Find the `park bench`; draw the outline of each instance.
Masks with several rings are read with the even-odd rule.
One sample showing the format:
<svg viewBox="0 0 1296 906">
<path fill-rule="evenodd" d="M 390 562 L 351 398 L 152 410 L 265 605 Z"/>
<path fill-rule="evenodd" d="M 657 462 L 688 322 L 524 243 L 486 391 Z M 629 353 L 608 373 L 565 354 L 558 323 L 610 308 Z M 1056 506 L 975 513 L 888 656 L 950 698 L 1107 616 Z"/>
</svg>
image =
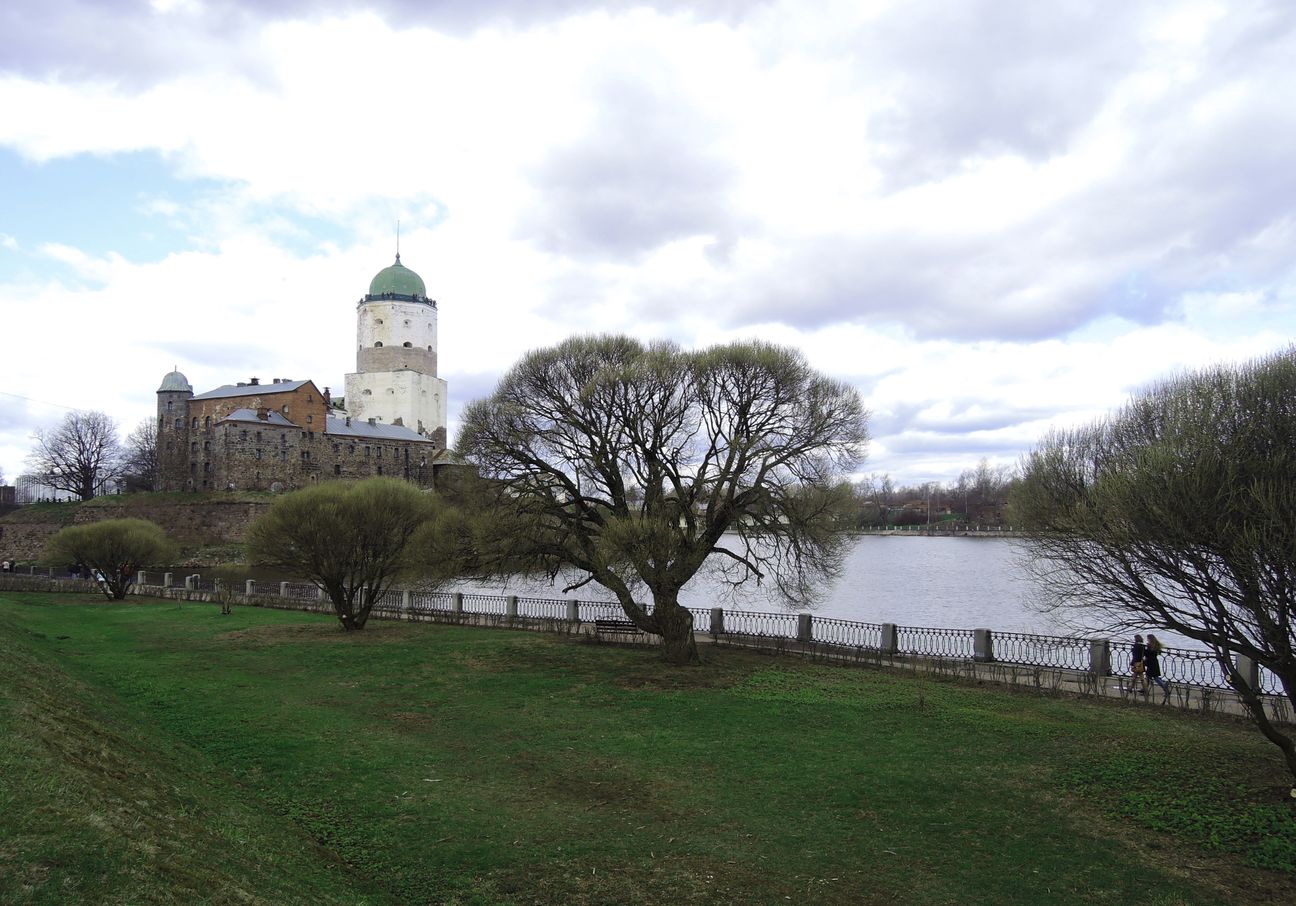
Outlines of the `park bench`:
<svg viewBox="0 0 1296 906">
<path fill-rule="evenodd" d="M 600 636 L 607 635 L 636 635 L 642 631 L 631 621 L 624 619 L 596 619 L 595 624 L 595 634 Z"/>
</svg>

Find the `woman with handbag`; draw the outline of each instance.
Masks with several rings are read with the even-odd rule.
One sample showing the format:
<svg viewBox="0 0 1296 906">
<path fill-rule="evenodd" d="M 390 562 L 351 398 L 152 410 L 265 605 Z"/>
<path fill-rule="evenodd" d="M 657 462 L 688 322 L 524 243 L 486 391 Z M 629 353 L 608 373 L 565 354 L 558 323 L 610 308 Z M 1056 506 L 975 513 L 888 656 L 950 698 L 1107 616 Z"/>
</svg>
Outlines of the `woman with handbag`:
<svg viewBox="0 0 1296 906">
<path fill-rule="evenodd" d="M 1135 634 L 1131 652 L 1131 662 L 1130 666 L 1132 677 L 1128 692 L 1143 691 L 1146 695 L 1147 687 L 1145 673 L 1145 658 L 1146 648 L 1142 634 Z"/>
</svg>

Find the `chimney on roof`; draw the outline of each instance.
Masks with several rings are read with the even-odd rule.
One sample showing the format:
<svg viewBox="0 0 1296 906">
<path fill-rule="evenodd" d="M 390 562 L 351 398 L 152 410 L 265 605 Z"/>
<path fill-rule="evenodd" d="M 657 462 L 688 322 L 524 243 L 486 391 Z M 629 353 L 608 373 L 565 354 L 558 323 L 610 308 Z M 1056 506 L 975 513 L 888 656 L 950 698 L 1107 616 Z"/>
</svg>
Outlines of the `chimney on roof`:
<svg viewBox="0 0 1296 906">
<path fill-rule="evenodd" d="M 350 428 L 351 424 L 351 418 L 349 415 L 345 417 L 345 426 Z"/>
<path fill-rule="evenodd" d="M 249 382 L 251 386 L 259 386 L 259 377 L 252 377 Z"/>
<path fill-rule="evenodd" d="M 323 398 L 326 408 L 331 407 L 332 402 L 330 389 L 327 385 L 323 390 Z"/>
<path fill-rule="evenodd" d="M 369 425 L 374 426 L 376 425 L 376 418 L 371 417 L 367 420 Z"/>
<path fill-rule="evenodd" d="M 256 411 L 258 420 L 267 421 L 269 412 L 268 408 L 264 406 L 259 406 Z"/>
<path fill-rule="evenodd" d="M 393 421 L 393 425 L 404 426 L 403 417 L 396 417 Z"/>
<path fill-rule="evenodd" d="M 277 385 L 278 384 L 282 381 L 278 378 L 272 378 L 272 383 Z"/>
</svg>

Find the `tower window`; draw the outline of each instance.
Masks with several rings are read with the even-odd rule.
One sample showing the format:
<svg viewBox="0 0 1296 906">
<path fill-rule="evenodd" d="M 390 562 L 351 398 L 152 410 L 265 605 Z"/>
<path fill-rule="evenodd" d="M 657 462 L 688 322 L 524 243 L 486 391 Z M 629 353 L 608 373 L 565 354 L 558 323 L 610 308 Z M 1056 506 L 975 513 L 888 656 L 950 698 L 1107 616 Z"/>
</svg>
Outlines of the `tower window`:
<svg viewBox="0 0 1296 906">
<path fill-rule="evenodd" d="M 404 320 L 404 326 L 408 327 L 412 323 L 408 320 Z"/>
<path fill-rule="evenodd" d="M 334 464 L 334 473 L 337 477 L 341 475 L 341 468 L 340 464 Z"/>
<path fill-rule="evenodd" d="M 191 426 L 193 430 L 197 430 L 199 422 L 198 417 L 192 417 L 192 426 Z"/>
<path fill-rule="evenodd" d="M 259 461 L 262 457 L 262 449 L 255 449 L 255 459 Z"/>
<path fill-rule="evenodd" d="M 412 348 L 412 343 L 408 341 L 407 341 L 402 344 L 404 348 Z"/>
<path fill-rule="evenodd" d="M 313 423 L 313 416 L 309 414 L 306 418 L 307 423 L 309 424 Z"/>
<path fill-rule="evenodd" d="M 383 347 L 383 343 L 380 341 L 374 344 L 375 348 L 379 348 Z"/>
<path fill-rule="evenodd" d="M 173 401 L 167 401 L 166 408 L 167 408 L 167 412 L 171 412 L 173 409 Z"/>
<path fill-rule="evenodd" d="M 381 325 L 384 323 L 382 319 L 378 318 L 375 319 L 375 324 L 377 325 Z"/>
<path fill-rule="evenodd" d="M 368 389 L 366 389 L 362 391 L 362 395 L 369 396 L 373 395 L 372 394 L 372 390 Z"/>
<path fill-rule="evenodd" d="M 174 424 L 174 430 L 178 431 L 182 430 L 183 426 L 183 418 L 176 418 Z"/>
<path fill-rule="evenodd" d="M 211 426 L 211 417 L 207 416 L 204 420 L 204 430 L 210 430 Z"/>
<path fill-rule="evenodd" d="M 433 352 L 433 348 L 430 344 L 427 348 L 429 352 Z"/>
</svg>

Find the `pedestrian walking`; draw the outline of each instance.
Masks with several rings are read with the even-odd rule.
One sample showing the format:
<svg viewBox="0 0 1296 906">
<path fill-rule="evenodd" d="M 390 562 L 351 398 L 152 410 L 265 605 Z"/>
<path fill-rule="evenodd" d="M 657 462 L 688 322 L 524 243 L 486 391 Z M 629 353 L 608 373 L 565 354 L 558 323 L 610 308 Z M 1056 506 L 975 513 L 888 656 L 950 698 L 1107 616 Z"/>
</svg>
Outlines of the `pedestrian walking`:
<svg viewBox="0 0 1296 906">
<path fill-rule="evenodd" d="M 1131 675 L 1131 682 L 1127 691 L 1132 693 L 1138 691 L 1147 692 L 1147 683 L 1145 673 L 1145 661 L 1146 647 L 1142 634 L 1135 634 L 1131 650 L 1131 661 L 1130 665 Z"/>
<path fill-rule="evenodd" d="M 1159 659 L 1162 647 L 1155 635 L 1148 634 L 1144 655 L 1145 695 L 1150 689 L 1150 683 L 1155 683 L 1162 689 L 1164 694 L 1162 704 L 1168 702 L 1170 691 L 1168 682 L 1162 677 Z"/>
</svg>

